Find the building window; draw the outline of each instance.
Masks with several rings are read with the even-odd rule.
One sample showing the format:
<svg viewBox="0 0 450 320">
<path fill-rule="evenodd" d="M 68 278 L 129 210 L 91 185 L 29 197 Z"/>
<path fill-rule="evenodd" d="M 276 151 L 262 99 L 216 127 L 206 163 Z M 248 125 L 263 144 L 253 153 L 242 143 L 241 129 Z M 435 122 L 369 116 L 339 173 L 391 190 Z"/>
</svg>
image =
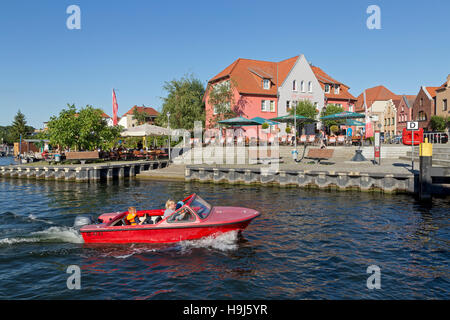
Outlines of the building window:
<svg viewBox="0 0 450 320">
<path fill-rule="evenodd" d="M 339 85 L 337 84 L 335 84 L 334 88 L 334 92 L 335 94 L 339 94 Z"/>
<path fill-rule="evenodd" d="M 312 90 L 312 83 L 310 80 L 308 83 L 308 90 L 311 94 Z"/>
<path fill-rule="evenodd" d="M 304 92 L 305 92 L 305 81 L 302 80 L 301 83 L 301 91 Z"/>
<path fill-rule="evenodd" d="M 417 120 L 420 121 L 425 121 L 427 120 L 427 116 L 426 115 L 423 111 L 419 111 Z"/>
<path fill-rule="evenodd" d="M 270 89 L 270 80 L 268 79 L 264 79 L 263 82 L 263 88 L 266 89 Z"/>
<path fill-rule="evenodd" d="M 423 104 L 423 98 L 421 98 L 420 101 L 420 105 L 422 108 Z"/>
<path fill-rule="evenodd" d="M 349 105 L 349 110 L 350 112 L 354 112 L 354 105 Z"/>
<path fill-rule="evenodd" d="M 447 99 L 443 99 L 443 111 L 447 111 L 448 106 L 447 105 Z"/>
<path fill-rule="evenodd" d="M 290 101 L 286 101 L 286 111 L 290 111 Z"/>
<path fill-rule="evenodd" d="M 395 117 L 392 117 L 392 125 L 395 125 Z"/>
<path fill-rule="evenodd" d="M 293 84 L 292 89 L 293 91 L 297 91 L 297 81 L 295 80 L 293 80 Z"/>
<path fill-rule="evenodd" d="M 275 112 L 275 101 L 271 100 L 262 100 L 261 103 L 261 111 L 264 112 Z"/>
<path fill-rule="evenodd" d="M 330 93 L 330 85 L 329 84 L 325 84 L 325 93 Z"/>
</svg>

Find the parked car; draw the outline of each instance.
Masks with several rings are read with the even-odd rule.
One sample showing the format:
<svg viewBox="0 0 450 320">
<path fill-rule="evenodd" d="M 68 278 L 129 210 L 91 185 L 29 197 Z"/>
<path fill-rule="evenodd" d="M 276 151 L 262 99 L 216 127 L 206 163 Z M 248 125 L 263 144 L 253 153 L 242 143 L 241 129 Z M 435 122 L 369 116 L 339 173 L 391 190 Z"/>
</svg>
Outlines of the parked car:
<svg viewBox="0 0 450 320">
<path fill-rule="evenodd" d="M 442 143 L 444 144 L 448 142 L 448 134 L 444 132 L 424 132 L 424 139 L 427 138 L 430 143 Z"/>
</svg>

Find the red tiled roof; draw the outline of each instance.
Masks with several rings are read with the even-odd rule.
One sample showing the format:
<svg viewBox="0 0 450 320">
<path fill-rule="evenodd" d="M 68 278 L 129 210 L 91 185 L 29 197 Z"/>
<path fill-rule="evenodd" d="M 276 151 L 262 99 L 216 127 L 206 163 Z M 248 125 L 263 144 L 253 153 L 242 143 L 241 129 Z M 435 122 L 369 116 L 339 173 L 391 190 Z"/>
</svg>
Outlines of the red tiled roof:
<svg viewBox="0 0 450 320">
<path fill-rule="evenodd" d="M 209 83 L 214 83 L 225 79 L 232 78 L 239 93 L 244 94 L 276 95 L 278 85 L 282 83 L 297 60 L 298 56 L 278 62 L 272 62 L 239 58 L 210 80 Z M 264 89 L 262 83 L 263 79 L 269 79 L 271 83 L 270 89 Z"/>
<path fill-rule="evenodd" d="M 102 118 L 112 118 L 104 112 L 102 112 Z"/>
<path fill-rule="evenodd" d="M 328 99 L 335 99 L 352 100 L 356 101 L 356 98 L 352 94 L 348 92 L 349 87 L 341 82 L 336 80 L 327 74 L 320 68 L 316 66 L 311 66 L 311 67 L 323 90 L 325 91 L 325 84 L 339 84 L 340 86 L 339 93 L 337 94 L 334 93 L 334 89 L 330 88 L 330 92 L 328 93 L 325 92 L 325 96 Z"/>
<path fill-rule="evenodd" d="M 428 93 L 430 94 L 431 98 L 434 98 L 436 95 L 436 90 L 440 88 L 441 87 L 427 87 L 429 86 L 425 87 Z"/>
<path fill-rule="evenodd" d="M 136 106 L 135 104 L 130 110 L 126 112 L 123 116 L 130 115 L 132 115 L 135 109 L 137 109 L 139 113 L 140 112 L 144 112 L 150 116 L 154 116 L 155 117 L 159 115 L 159 112 L 154 109 L 150 107 L 140 106 Z"/>
<path fill-rule="evenodd" d="M 367 107 L 370 108 L 374 101 L 386 101 L 390 99 L 395 100 L 399 99 L 399 96 L 395 94 L 382 85 L 374 87 L 365 90 L 366 94 L 366 99 Z M 358 96 L 356 104 L 356 111 L 361 110 L 363 109 L 364 97 L 364 92 Z"/>
</svg>

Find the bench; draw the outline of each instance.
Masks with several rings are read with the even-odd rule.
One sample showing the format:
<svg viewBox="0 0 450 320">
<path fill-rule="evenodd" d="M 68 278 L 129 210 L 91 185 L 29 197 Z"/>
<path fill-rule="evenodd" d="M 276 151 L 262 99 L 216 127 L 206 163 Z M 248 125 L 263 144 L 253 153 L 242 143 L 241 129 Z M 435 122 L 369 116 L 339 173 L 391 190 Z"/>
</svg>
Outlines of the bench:
<svg viewBox="0 0 450 320">
<path fill-rule="evenodd" d="M 87 160 L 96 160 L 100 159 L 99 152 L 97 151 L 81 151 L 79 152 L 66 152 L 65 154 L 66 160 L 77 160 L 81 162 L 81 164 L 85 164 Z"/>
<path fill-rule="evenodd" d="M 317 163 L 320 163 L 321 160 L 327 160 L 333 157 L 334 149 L 309 149 L 306 158 L 311 159 L 317 160 Z"/>
</svg>

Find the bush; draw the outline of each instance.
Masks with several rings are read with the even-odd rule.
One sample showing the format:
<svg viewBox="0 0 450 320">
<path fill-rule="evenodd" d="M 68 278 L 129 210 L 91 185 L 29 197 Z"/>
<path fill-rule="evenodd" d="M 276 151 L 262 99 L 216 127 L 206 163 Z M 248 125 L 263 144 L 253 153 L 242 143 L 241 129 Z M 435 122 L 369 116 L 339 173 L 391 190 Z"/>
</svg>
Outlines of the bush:
<svg viewBox="0 0 450 320">
<path fill-rule="evenodd" d="M 446 122 L 447 122 L 445 118 L 440 116 L 432 116 L 430 120 L 430 126 L 433 131 L 444 131 L 446 128 Z"/>
<path fill-rule="evenodd" d="M 287 127 L 286 130 L 285 130 L 287 134 L 290 134 L 291 132 L 291 128 L 289 127 Z"/>
<path fill-rule="evenodd" d="M 262 124 L 262 129 L 268 129 L 269 125 L 269 124 L 265 122 L 265 123 Z"/>
<path fill-rule="evenodd" d="M 335 134 L 336 133 L 339 131 L 339 127 L 337 125 L 333 125 L 330 127 L 330 131 Z"/>
</svg>

